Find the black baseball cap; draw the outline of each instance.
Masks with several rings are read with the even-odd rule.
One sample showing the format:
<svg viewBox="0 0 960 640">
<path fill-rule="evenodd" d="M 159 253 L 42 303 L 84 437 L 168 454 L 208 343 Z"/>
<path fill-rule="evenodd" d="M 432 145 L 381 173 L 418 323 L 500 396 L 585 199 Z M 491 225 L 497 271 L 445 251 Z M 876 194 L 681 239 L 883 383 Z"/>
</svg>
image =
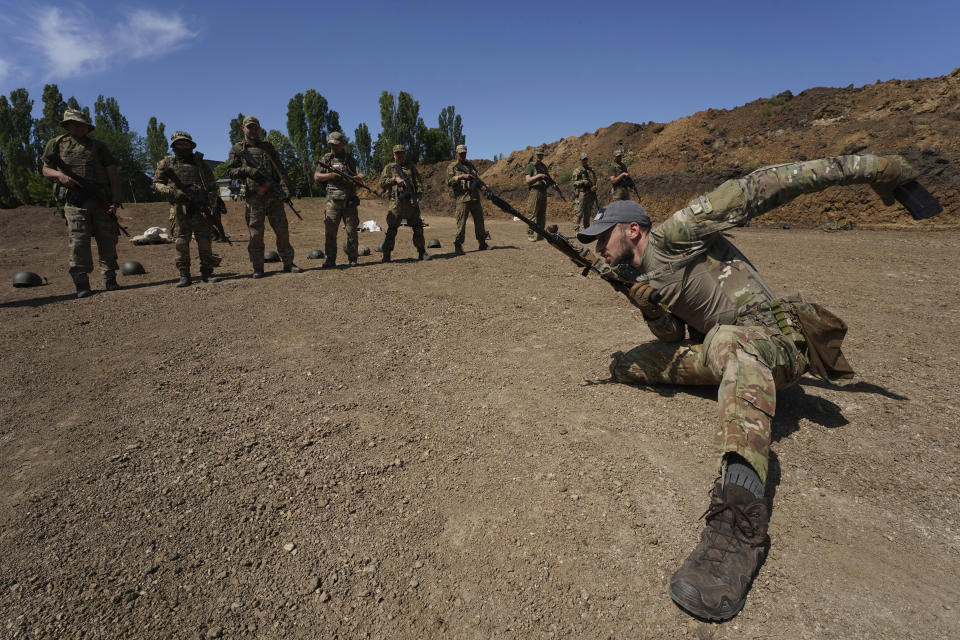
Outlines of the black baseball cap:
<svg viewBox="0 0 960 640">
<path fill-rule="evenodd" d="M 577 234 L 578 240 L 583 243 L 590 243 L 596 240 L 598 236 L 610 229 L 617 224 L 636 222 L 642 227 L 650 228 L 652 224 L 649 216 L 644 207 L 632 200 L 617 200 L 598 211 L 591 225 Z"/>
</svg>

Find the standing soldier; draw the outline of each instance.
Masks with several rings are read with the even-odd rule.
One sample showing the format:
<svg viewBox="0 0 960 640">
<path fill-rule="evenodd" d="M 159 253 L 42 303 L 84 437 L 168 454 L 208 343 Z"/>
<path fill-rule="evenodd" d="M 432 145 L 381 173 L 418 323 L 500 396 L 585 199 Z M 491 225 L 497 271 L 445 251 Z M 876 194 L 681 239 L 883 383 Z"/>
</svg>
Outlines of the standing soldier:
<svg viewBox="0 0 960 640">
<path fill-rule="evenodd" d="M 466 159 L 467 149 L 466 145 L 457 145 L 456 150 L 457 160 L 449 164 L 446 171 L 447 185 L 452 188 L 456 207 L 457 231 L 454 243 L 455 255 L 464 255 L 463 244 L 465 237 L 467 217 L 472 215 L 479 251 L 488 249 L 484 225 L 483 210 L 480 200 L 479 189 L 471 189 L 474 180 L 479 178 L 474 164 Z"/>
<path fill-rule="evenodd" d="M 228 155 L 226 176 L 232 179 L 244 179 L 246 189 L 246 220 L 249 231 L 248 251 L 253 270 L 252 279 L 262 278 L 264 274 L 264 239 L 265 219 L 268 219 L 276 237 L 277 251 L 283 263 L 283 273 L 299 273 L 303 270 L 294 264 L 294 250 L 289 241 L 288 224 L 283 203 L 284 195 L 270 185 L 269 179 L 286 189 L 284 174 L 278 153 L 271 143 L 260 139 L 261 131 L 258 119 L 253 116 L 246 116 L 243 121 L 244 140 L 233 145 Z"/>
<path fill-rule="evenodd" d="M 628 169 L 623 160 L 623 152 L 620 148 L 614 151 L 614 162 L 610 167 L 609 172 L 611 187 L 611 201 L 630 199 L 630 186 L 632 182 Z"/>
<path fill-rule="evenodd" d="M 598 207 L 597 186 L 597 177 L 595 171 L 588 165 L 588 157 L 587 153 L 580 153 L 580 159 L 581 165 L 574 170 L 572 179 L 575 195 L 573 204 L 575 223 L 575 232 L 590 225 L 590 221 Z"/>
<path fill-rule="evenodd" d="M 336 263 L 338 226 L 342 220 L 346 233 L 346 252 L 350 266 L 356 266 L 358 257 L 358 228 L 359 224 L 357 187 L 353 181 L 346 179 L 334 172 L 326 172 L 319 165 L 313 177 L 317 181 L 327 183 L 327 193 L 324 225 L 325 229 L 325 246 L 326 258 L 321 268 L 334 267 Z M 364 174 L 359 172 L 354 158 L 345 151 L 346 140 L 343 133 L 337 131 L 330 134 L 328 141 L 333 150 L 321 157 L 321 162 L 340 170 L 358 180 L 363 180 Z"/>
<path fill-rule="evenodd" d="M 217 201 L 218 192 L 214 175 L 202 158 L 202 154 L 193 152 L 196 146 L 188 132 L 176 131 L 171 136 L 172 155 L 165 156 L 158 162 L 154 176 L 154 188 L 172 203 L 170 214 L 172 234 L 175 238 L 176 264 L 180 276 L 176 286 L 185 287 L 191 285 L 190 264 L 190 235 L 195 236 L 201 264 L 200 269 L 202 282 L 209 282 L 217 262 L 213 255 L 211 245 L 211 221 L 206 217 L 213 215 L 212 210 Z"/>
<path fill-rule="evenodd" d="M 417 250 L 420 260 L 430 260 L 430 255 L 426 252 L 423 228 L 423 221 L 420 214 L 419 199 L 422 194 L 422 181 L 414 163 L 407 166 L 405 148 L 401 145 L 394 145 L 393 150 L 394 161 L 383 168 L 380 180 L 381 189 L 391 191 L 391 206 L 387 216 L 387 232 L 382 248 L 383 252 L 382 263 L 390 262 L 400 221 L 406 219 L 413 232 L 413 243 Z"/>
<path fill-rule="evenodd" d="M 88 273 L 93 271 L 91 244 L 91 235 L 96 238 L 100 266 L 106 291 L 117 290 L 116 273 L 118 265 L 116 248 L 119 234 L 119 223 L 116 218 L 120 197 L 120 185 L 117 173 L 117 163 L 105 144 L 88 136 L 95 128 L 79 110 L 66 109 L 61 124 L 67 132 L 50 140 L 44 149 L 42 175 L 57 180 L 54 190 L 56 198 L 64 204 L 64 214 L 69 229 L 70 267 L 69 271 L 75 285 L 78 299 L 91 295 Z"/>
<path fill-rule="evenodd" d="M 542 162 L 545 150 L 542 146 L 535 149 L 535 160 L 528 164 L 525 171 L 525 181 L 529 188 L 529 193 L 527 207 L 527 215 L 536 222 L 538 226 L 544 227 L 546 220 L 547 190 L 551 182 L 546 165 Z M 528 239 L 531 243 L 543 238 L 539 235 L 534 233 L 533 229 L 528 228 L 527 233 Z"/>
</svg>

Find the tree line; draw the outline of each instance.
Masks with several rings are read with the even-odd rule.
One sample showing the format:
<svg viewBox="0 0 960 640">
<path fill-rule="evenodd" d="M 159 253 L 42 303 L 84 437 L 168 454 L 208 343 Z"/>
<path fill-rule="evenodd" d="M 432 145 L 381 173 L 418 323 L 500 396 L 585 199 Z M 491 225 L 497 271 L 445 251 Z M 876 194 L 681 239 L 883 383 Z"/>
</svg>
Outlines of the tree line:
<svg viewBox="0 0 960 640">
<path fill-rule="evenodd" d="M 164 123 L 150 117 L 144 137 L 132 129 L 115 98 L 99 95 L 94 103 L 92 121 L 90 107 L 81 105 L 75 97 L 65 99 L 56 84 L 46 84 L 41 95 L 42 111 L 40 117 L 33 117 L 34 102 L 25 88 L 19 88 L 0 98 L 0 208 L 9 208 L 24 204 L 52 206 L 54 202 L 52 182 L 41 175 L 42 153 L 48 141 L 63 133 L 60 122 L 66 108 L 79 110 L 96 126 L 91 136 L 104 142 L 117 160 L 123 199 L 137 201 L 159 200 L 152 188 L 152 172 L 158 161 L 170 151 Z M 379 99 L 381 130 L 374 141 L 367 123 L 361 122 L 348 139 L 347 152 L 353 156 L 364 173 L 378 172 L 393 159 L 392 147 L 401 143 L 406 149 L 409 162 L 433 163 L 454 158 L 455 146 L 466 143 L 461 117 L 452 105 L 440 110 L 436 127 L 427 127 L 421 114 L 419 102 L 406 92 L 392 93 L 384 90 Z M 312 88 L 293 97 L 288 101 L 286 133 L 276 129 L 267 130 L 264 138 L 275 146 L 287 171 L 291 191 L 305 195 L 322 195 L 321 188 L 311 179 L 317 162 L 327 150 L 327 136 L 334 131 L 342 131 L 339 113 L 331 108 L 326 98 Z M 243 112 L 229 122 L 228 134 L 232 145 L 243 139 L 242 124 Z M 222 164 L 215 172 L 221 178 L 226 168 Z"/>
</svg>

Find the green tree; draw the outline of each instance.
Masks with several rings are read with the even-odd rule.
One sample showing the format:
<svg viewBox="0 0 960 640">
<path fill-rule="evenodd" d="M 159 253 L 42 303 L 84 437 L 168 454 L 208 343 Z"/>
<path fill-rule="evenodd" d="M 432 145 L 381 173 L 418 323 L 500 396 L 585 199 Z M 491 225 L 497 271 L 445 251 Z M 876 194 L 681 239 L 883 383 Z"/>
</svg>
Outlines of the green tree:
<svg viewBox="0 0 960 640">
<path fill-rule="evenodd" d="M 297 155 L 295 147 L 289 138 L 281 132 L 277 130 L 272 129 L 267 132 L 265 140 L 274 146 L 278 153 L 282 167 L 286 175 L 286 183 L 291 193 L 296 194 L 299 190 L 302 194 L 306 189 L 306 183 L 305 178 L 299 171 L 290 171 L 291 166 L 295 167 L 297 162 Z"/>
<path fill-rule="evenodd" d="M 26 89 L 22 88 L 11 91 L 8 101 L 7 96 L 0 96 L 0 153 L 3 157 L 3 173 L 7 195 L 3 206 L 10 207 L 31 202 L 27 186 L 30 174 L 37 171 L 36 153 L 31 141 L 34 125 L 32 114 L 33 101 L 29 99 L 29 94 Z"/>
<path fill-rule="evenodd" d="M 449 139 L 444 131 L 439 128 L 431 128 L 426 130 L 422 137 L 423 147 L 423 156 L 420 160 L 424 163 L 430 164 L 452 159 L 452 148 Z"/>
<path fill-rule="evenodd" d="M 328 109 L 328 103 L 326 98 L 313 89 L 309 89 L 304 94 L 304 112 L 307 125 L 307 144 L 310 155 L 310 163 L 313 168 L 325 151 L 328 129 L 326 128 Z"/>
<path fill-rule="evenodd" d="M 302 179 L 308 193 L 313 196 L 312 185 L 312 163 L 309 152 L 307 122 L 304 106 L 304 97 L 303 93 L 298 93 L 288 102 L 287 121 L 287 129 L 290 141 L 296 154 L 295 162 L 287 168 L 292 181 L 295 175 Z"/>
<path fill-rule="evenodd" d="M 151 168 L 155 168 L 157 164 L 162 158 L 168 154 L 168 145 L 165 130 L 165 124 L 157 121 L 157 117 L 151 117 L 148 123 L 146 134 L 146 148 Z"/>
<path fill-rule="evenodd" d="M 362 121 L 355 130 L 354 143 L 358 163 L 362 171 L 366 174 L 372 165 L 372 141 L 368 126 Z"/>
<path fill-rule="evenodd" d="M 230 121 L 229 132 L 230 144 L 233 145 L 244 140 L 244 136 L 242 126 L 242 122 L 245 117 L 243 113 L 238 113 L 238 116 Z"/>
<path fill-rule="evenodd" d="M 462 131 L 462 120 L 460 115 L 456 114 L 454 105 L 450 105 L 442 109 L 438 117 L 438 123 L 439 127 L 448 138 L 450 145 L 448 157 L 453 157 L 456 146 L 467 143 Z"/>
<path fill-rule="evenodd" d="M 37 160 L 36 167 L 39 172 L 42 162 L 41 156 L 47 142 L 65 132 L 59 125 L 67 105 L 56 84 L 49 84 L 44 87 L 42 95 L 43 110 L 42 117 L 36 120 L 34 127 L 34 146 Z"/>
<path fill-rule="evenodd" d="M 118 163 L 118 177 L 120 181 L 123 198 L 130 197 L 135 201 L 156 199 L 157 195 L 152 191 L 152 182 L 145 173 L 150 170 L 149 160 L 144 139 L 135 132 L 130 130 L 128 120 L 122 114 L 115 98 L 99 95 L 94 106 L 95 117 L 94 122 L 96 128 L 91 135 L 105 143 Z"/>
</svg>

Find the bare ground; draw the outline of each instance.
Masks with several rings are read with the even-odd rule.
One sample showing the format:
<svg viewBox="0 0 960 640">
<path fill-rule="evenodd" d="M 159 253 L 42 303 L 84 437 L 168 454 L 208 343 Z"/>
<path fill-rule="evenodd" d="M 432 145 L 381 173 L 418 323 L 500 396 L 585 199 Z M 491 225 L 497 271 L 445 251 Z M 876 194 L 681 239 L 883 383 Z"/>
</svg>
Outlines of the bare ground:
<svg viewBox="0 0 960 640">
<path fill-rule="evenodd" d="M 120 258 L 143 261 L 149 274 L 120 280 L 124 290 L 75 301 L 66 271 L 66 229 L 47 209 L 0 211 L 0 263 L 6 278 L 27 267 L 51 279 L 39 289 L 0 288 L 3 403 L 0 412 L 0 637 L 173 638 L 469 638 L 626 637 L 761 638 L 946 638 L 960 629 L 960 447 L 957 439 L 960 282 L 956 269 L 957 232 L 741 230 L 733 236 L 779 293 L 798 291 L 838 312 L 851 326 L 846 350 L 859 374 L 855 385 L 835 389 L 808 378 L 780 394 L 774 427 L 772 549 L 741 615 L 724 625 L 701 624 L 678 610 L 666 594 L 669 577 L 695 543 L 715 468 L 709 444 L 716 411 L 713 389 L 644 388 L 608 383 L 609 353 L 652 339 L 636 311 L 601 282 L 576 276 L 573 267 L 545 243 L 527 244 L 522 226 L 504 219 L 489 221 L 494 250 L 481 252 L 452 257 L 453 220 L 429 214 L 427 234 L 445 243 L 436 260 L 419 264 L 405 228 L 390 266 L 363 257 L 359 268 L 250 279 L 239 207 L 225 220 L 235 246 L 216 245 L 229 278 L 220 283 L 175 290 L 172 246 L 131 247 L 121 239 Z M 323 244 L 319 202 L 302 202 L 306 222 L 290 221 L 299 264 L 314 268 L 305 253 Z M 164 221 L 163 207 L 127 207 L 131 231 Z M 383 221 L 383 209 L 365 201 L 362 218 Z M 362 243 L 374 248 L 383 234 L 363 234 Z"/>
</svg>

